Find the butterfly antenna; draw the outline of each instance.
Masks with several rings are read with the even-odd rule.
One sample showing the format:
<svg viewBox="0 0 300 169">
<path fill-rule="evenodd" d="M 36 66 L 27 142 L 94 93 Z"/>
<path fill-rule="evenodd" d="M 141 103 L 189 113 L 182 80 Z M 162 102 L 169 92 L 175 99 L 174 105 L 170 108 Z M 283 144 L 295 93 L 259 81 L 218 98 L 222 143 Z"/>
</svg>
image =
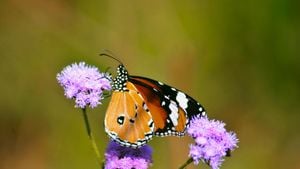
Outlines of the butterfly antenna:
<svg viewBox="0 0 300 169">
<path fill-rule="evenodd" d="M 111 54 L 107 54 L 107 53 L 112 53 L 112 52 L 110 52 L 111 51 L 105 50 L 104 52 L 99 54 L 101 56 L 106 56 L 120 63 L 120 64 L 123 65 L 123 63 L 118 59 L 112 56 Z M 105 53 L 106 52 L 106 53 Z"/>
</svg>

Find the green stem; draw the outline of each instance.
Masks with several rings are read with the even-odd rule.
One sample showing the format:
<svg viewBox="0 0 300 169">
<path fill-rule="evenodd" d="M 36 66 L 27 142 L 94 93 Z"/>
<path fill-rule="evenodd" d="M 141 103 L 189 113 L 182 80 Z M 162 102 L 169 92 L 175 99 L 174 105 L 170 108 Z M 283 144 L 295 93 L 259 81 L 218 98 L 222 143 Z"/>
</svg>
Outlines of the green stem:
<svg viewBox="0 0 300 169">
<path fill-rule="evenodd" d="M 91 130 L 87 114 L 86 109 L 87 108 L 83 108 L 82 110 L 85 124 L 88 136 L 90 141 L 91 141 L 92 147 L 96 155 L 98 163 L 101 165 L 102 163 L 99 151 L 98 152 L 98 148 L 96 142 L 92 133 Z"/>
<path fill-rule="evenodd" d="M 193 159 L 191 158 L 189 158 L 183 165 L 179 167 L 179 169 L 183 169 L 188 165 L 193 162 Z"/>
</svg>

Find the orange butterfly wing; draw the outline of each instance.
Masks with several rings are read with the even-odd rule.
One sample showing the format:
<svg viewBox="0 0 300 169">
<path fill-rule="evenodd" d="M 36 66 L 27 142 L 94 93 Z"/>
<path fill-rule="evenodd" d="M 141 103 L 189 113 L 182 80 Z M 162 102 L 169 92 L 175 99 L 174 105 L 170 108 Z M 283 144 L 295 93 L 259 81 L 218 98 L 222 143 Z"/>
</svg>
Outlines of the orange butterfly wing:
<svg viewBox="0 0 300 169">
<path fill-rule="evenodd" d="M 105 122 L 105 129 L 109 136 L 118 142 L 126 146 L 138 147 L 144 144 L 152 138 L 154 127 L 152 117 L 145 103 L 143 97 L 139 93 L 133 84 L 128 81 L 126 85 L 128 90 L 124 91 L 114 91 L 109 105 L 106 114 L 104 124 Z"/>
<path fill-rule="evenodd" d="M 158 83 L 154 83 L 154 80 L 150 81 L 146 78 L 135 76 L 131 76 L 129 81 L 133 82 L 135 86 L 144 98 L 145 102 L 149 108 L 151 114 L 155 125 L 155 130 L 154 128 L 155 135 L 161 136 L 165 136 L 172 135 L 180 136 L 184 135 L 185 129 L 188 122 L 187 116 L 185 111 L 173 100 L 164 94 L 160 86 L 158 86 Z"/>
</svg>

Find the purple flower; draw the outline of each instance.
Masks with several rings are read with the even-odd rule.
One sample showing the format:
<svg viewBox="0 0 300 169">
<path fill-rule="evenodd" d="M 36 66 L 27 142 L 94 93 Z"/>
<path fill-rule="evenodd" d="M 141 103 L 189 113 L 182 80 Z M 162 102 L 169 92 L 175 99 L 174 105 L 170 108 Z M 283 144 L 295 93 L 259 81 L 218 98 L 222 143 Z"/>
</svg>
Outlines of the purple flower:
<svg viewBox="0 0 300 169">
<path fill-rule="evenodd" d="M 231 132 L 227 132 L 225 128 L 225 124 L 219 121 L 214 120 L 210 120 L 205 116 L 195 116 L 190 122 L 188 129 L 187 127 L 187 132 L 190 136 L 194 138 L 196 144 L 190 145 L 190 149 L 189 156 L 192 157 L 195 164 L 199 164 L 200 159 L 208 164 L 214 169 L 218 169 L 223 161 L 223 157 L 229 154 L 233 149 L 237 148 L 237 144 L 238 140 L 235 133 Z"/>
<path fill-rule="evenodd" d="M 106 161 L 105 165 L 105 169 L 147 169 L 152 163 L 152 150 L 150 146 L 146 145 L 139 148 L 134 148 L 126 147 L 122 146 L 117 143 L 111 141 L 108 146 L 105 155 Z"/>
<path fill-rule="evenodd" d="M 111 78 L 108 74 L 100 73 L 96 67 L 87 65 L 83 62 L 78 63 L 80 64 L 75 63 L 64 68 L 61 73 L 57 73 L 57 79 L 59 83 L 64 89 L 66 97 L 70 99 L 75 99 L 75 103 L 76 103 L 75 107 L 84 108 L 87 106 L 93 108 L 97 106 L 103 98 L 102 94 L 104 90 L 111 90 Z"/>
</svg>

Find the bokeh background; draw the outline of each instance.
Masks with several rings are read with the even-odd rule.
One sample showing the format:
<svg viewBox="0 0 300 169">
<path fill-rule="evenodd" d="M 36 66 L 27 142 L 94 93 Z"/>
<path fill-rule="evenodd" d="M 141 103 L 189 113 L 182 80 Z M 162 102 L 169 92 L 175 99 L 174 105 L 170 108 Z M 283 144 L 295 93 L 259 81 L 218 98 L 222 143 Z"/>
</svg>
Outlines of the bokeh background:
<svg viewBox="0 0 300 169">
<path fill-rule="evenodd" d="M 183 1 L 175 0 L 157 1 L 121 1 L 46 0 L 0 0 L 0 73 L 1 77 L 0 118 L 0 169 L 99 169 L 84 127 L 81 111 L 74 108 L 74 102 L 63 97 L 63 91 L 56 81 L 56 75 L 65 66 L 74 62 L 83 61 L 99 67 L 103 72 L 108 66 L 113 74 L 117 63 L 108 58 L 97 56 L 102 49 L 110 49 L 125 64 L 131 74 L 150 77 L 164 82 L 183 90 L 201 102 L 206 107 L 209 117 L 221 120 L 227 123 L 227 129 L 236 132 L 240 140 L 239 149 L 233 152 L 231 158 L 226 158 L 222 168 L 226 169 L 282 169 L 300 169 L 300 116 L 299 112 L 300 86 L 300 11 L 300 1 L 292 0 L 251 0 L 241 1 L 235 0 L 217 1 L 193 0 Z M 186 137 L 182 139 L 174 137 L 156 138 L 149 143 L 154 149 L 154 162 L 153 169 L 175 169 L 187 159 L 188 145 L 192 140 Z M 103 118 L 110 99 L 106 99 L 98 108 L 88 111 L 93 130 L 102 155 L 109 140 L 103 130 Z M 190 166 L 187 168 L 210 168 L 202 164 L 198 166 Z"/>
</svg>

